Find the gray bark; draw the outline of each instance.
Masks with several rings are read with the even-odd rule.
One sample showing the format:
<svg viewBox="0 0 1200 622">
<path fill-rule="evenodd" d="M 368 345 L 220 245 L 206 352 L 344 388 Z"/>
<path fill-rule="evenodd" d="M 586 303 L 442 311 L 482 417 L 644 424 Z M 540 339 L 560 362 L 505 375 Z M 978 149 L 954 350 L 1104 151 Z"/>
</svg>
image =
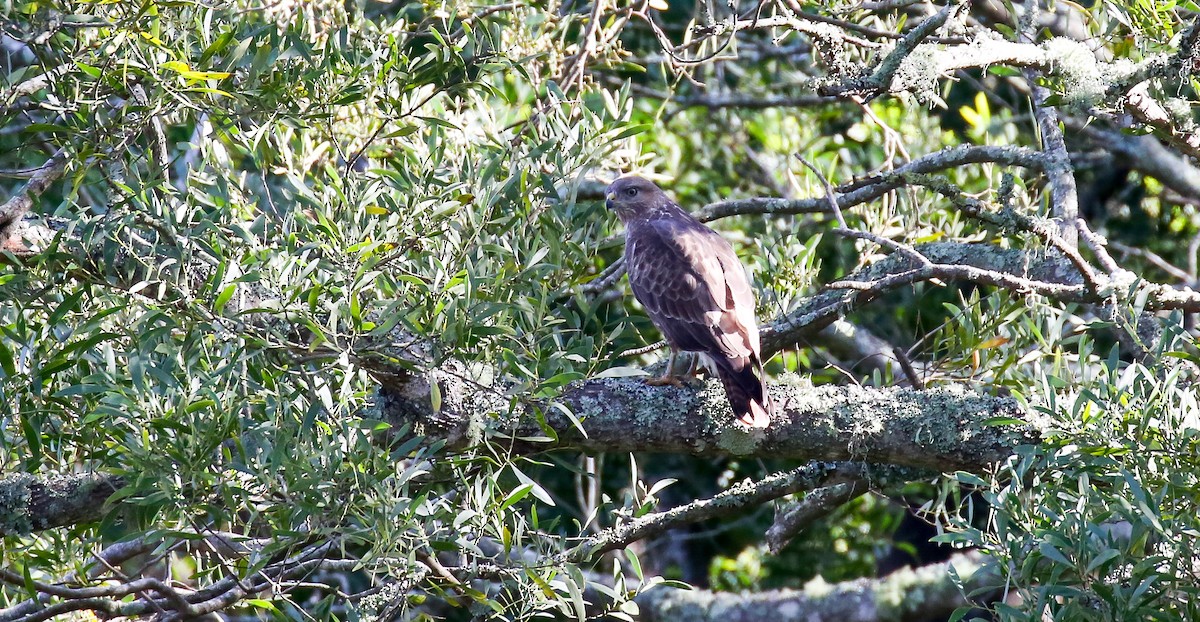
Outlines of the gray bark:
<svg viewBox="0 0 1200 622">
<path fill-rule="evenodd" d="M 659 587 L 650 590 L 637 597 L 642 622 L 805 622 L 872 622 L 944 619 L 958 607 L 970 605 L 949 573 L 950 565 L 963 581 L 967 593 L 978 587 L 997 584 L 999 578 L 993 569 L 985 565 L 977 552 L 953 556 L 949 561 L 914 569 L 902 569 L 882 579 L 861 579 L 831 585 L 816 578 L 802 589 L 771 590 L 753 594 L 682 590 Z"/>
<path fill-rule="evenodd" d="M 1009 455 L 1017 445 L 1040 442 L 1042 426 L 1010 399 L 977 394 L 950 387 L 921 391 L 907 389 L 824 386 L 812 387 L 793 375 L 768 388 L 776 413 L 769 428 L 751 431 L 734 420 L 718 382 L 710 382 L 701 389 L 648 386 L 636 379 L 606 379 L 581 382 L 568 390 L 554 404 L 530 403 L 516 414 L 506 415 L 509 396 L 498 387 L 475 388 L 470 379 L 441 368 L 429 374 L 389 380 L 378 396 L 378 417 L 400 429 L 447 441 L 449 448 L 460 449 L 478 442 L 486 435 L 503 439 L 517 450 L 567 448 L 591 453 L 640 451 L 689 454 L 709 457 L 732 456 L 814 460 L 856 460 L 907 467 L 978 472 Z M 440 408 L 435 411 L 430 404 L 430 380 L 439 384 Z M 1018 425 L 990 425 L 994 418 L 1026 421 Z M 581 423 L 586 436 L 562 411 L 569 410 Z"/>
<path fill-rule="evenodd" d="M 25 474 L 5 474 L 0 477 L 0 536 L 23 534 L 52 528 L 97 520 L 102 516 L 102 504 L 118 488 L 123 485 L 121 479 L 97 473 L 85 473 L 41 477 Z"/>
</svg>

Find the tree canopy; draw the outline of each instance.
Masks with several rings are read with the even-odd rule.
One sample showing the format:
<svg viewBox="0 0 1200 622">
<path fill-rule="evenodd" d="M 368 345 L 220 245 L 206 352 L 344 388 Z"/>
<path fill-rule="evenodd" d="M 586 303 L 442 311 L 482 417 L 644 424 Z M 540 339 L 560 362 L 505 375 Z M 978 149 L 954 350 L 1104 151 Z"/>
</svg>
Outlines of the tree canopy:
<svg viewBox="0 0 1200 622">
<path fill-rule="evenodd" d="M 1200 419 L 1195 314 L 1200 311 L 1200 138 L 1195 107 L 1200 88 L 1200 7 L 1190 1 L 1107 0 L 1103 2 L 695 0 L 131 2 L 0 1 L 0 560 L 0 622 L 121 617 L 344 620 L 1181 620 L 1200 619 Z M 606 183 L 628 171 L 647 176 L 729 240 L 751 272 L 776 417 L 764 432 L 736 424 L 718 382 L 682 387 L 646 386 L 667 351 L 623 280 L 621 225 L 603 206 Z"/>
</svg>

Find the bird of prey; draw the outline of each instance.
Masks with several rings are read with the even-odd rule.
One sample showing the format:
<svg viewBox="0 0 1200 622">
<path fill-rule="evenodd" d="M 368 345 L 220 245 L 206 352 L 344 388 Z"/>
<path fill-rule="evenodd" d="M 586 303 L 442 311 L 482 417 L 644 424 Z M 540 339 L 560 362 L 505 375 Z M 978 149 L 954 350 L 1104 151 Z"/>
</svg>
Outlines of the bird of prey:
<svg viewBox="0 0 1200 622">
<path fill-rule="evenodd" d="M 626 228 L 625 261 L 632 290 L 670 346 L 671 352 L 664 376 L 646 381 L 651 384 L 680 384 L 674 373 L 675 356 L 681 351 L 701 353 L 721 381 L 734 414 L 742 423 L 760 429 L 770 424 L 770 404 L 764 388 L 758 329 L 755 316 L 755 300 L 743 266 L 727 241 L 686 212 L 651 181 L 637 176 L 624 176 L 616 180 L 606 189 L 606 206 L 617 214 Z"/>
</svg>

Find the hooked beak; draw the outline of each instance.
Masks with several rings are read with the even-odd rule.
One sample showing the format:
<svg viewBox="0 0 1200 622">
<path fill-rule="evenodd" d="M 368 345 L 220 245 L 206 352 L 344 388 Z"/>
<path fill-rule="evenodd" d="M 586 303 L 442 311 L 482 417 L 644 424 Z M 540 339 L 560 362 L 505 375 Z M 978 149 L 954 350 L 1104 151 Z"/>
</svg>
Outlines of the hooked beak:
<svg viewBox="0 0 1200 622">
<path fill-rule="evenodd" d="M 613 208 L 613 202 L 616 196 L 616 192 L 608 192 L 606 195 L 605 205 L 607 209 L 612 210 Z"/>
</svg>

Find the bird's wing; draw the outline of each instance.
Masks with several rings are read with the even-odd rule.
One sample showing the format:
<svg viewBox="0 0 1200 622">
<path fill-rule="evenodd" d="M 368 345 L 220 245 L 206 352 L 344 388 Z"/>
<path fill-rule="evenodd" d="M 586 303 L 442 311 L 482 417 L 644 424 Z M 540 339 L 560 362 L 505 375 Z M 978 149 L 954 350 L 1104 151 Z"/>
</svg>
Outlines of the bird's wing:
<svg viewBox="0 0 1200 622">
<path fill-rule="evenodd" d="M 731 304 L 726 321 L 736 325 L 736 330 L 745 336 L 745 344 L 757 358 L 760 349 L 756 313 L 756 304 L 754 294 L 746 275 L 745 269 L 727 242 L 720 240 L 728 251 L 718 255 Z M 730 329 L 735 330 L 731 324 Z"/>
<path fill-rule="evenodd" d="M 672 344 L 681 349 L 704 351 L 731 357 L 745 357 L 758 354 L 758 338 L 754 315 L 754 298 L 743 269 L 731 247 L 719 234 L 691 219 L 675 218 L 660 218 L 641 222 L 628 230 L 626 254 L 631 286 L 637 299 L 645 306 L 650 317 Z"/>
</svg>

